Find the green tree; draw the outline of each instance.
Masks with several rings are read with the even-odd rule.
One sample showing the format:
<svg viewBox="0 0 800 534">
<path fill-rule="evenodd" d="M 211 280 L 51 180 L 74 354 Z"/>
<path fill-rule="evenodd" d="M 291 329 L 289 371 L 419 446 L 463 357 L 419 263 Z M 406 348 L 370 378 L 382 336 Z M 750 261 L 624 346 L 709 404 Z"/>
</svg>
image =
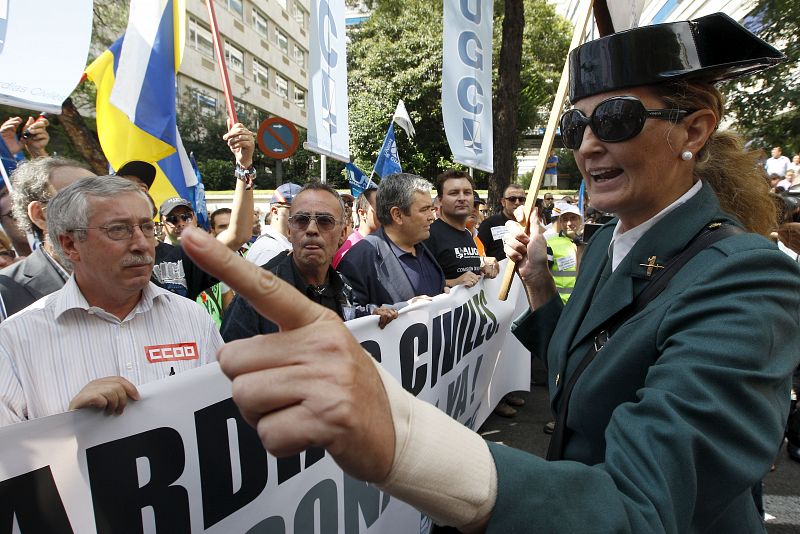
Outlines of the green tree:
<svg viewBox="0 0 800 534">
<path fill-rule="evenodd" d="M 373 16 L 359 27 L 351 30 L 348 57 L 351 150 L 353 159 L 362 170 L 369 172 L 380 148 L 398 99 L 403 99 L 418 134 L 411 140 L 400 130 L 396 129 L 398 149 L 404 170 L 431 178 L 446 168 L 454 166 L 444 130 L 441 109 L 442 34 L 442 3 L 423 0 L 410 0 L 402 3 L 377 0 Z M 545 0 L 524 0 L 525 19 L 516 130 L 520 132 L 539 124 L 542 111 L 551 102 L 566 55 L 570 33 L 568 23 L 558 16 Z M 495 59 L 500 51 L 504 2 L 498 0 L 495 9 L 495 37 L 493 47 Z M 478 171 L 476 178 L 479 186 L 486 186 L 489 177 Z M 499 76 L 495 62 L 495 85 Z"/>
<path fill-rule="evenodd" d="M 737 119 L 737 128 L 749 138 L 755 141 L 755 146 L 763 147 L 782 146 L 787 154 L 800 152 L 800 110 L 797 105 L 800 100 L 800 27 L 800 3 L 795 0 L 759 0 L 750 17 L 750 29 L 756 32 L 761 38 L 779 48 L 789 60 L 756 76 L 728 83 L 726 87 L 729 107 Z"/>
</svg>

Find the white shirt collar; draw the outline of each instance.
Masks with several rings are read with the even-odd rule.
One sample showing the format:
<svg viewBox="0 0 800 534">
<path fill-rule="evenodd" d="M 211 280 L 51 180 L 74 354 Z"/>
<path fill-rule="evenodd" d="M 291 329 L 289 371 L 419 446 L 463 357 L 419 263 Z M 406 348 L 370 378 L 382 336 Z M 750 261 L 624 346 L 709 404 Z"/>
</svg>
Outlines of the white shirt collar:
<svg viewBox="0 0 800 534">
<path fill-rule="evenodd" d="M 67 281 L 64 287 L 58 291 L 56 299 L 53 303 L 54 318 L 57 319 L 66 312 L 73 309 L 77 309 L 84 310 L 91 314 L 100 316 L 113 321 L 120 322 L 116 317 L 99 307 L 91 306 L 82 293 L 73 274 Z M 135 307 L 122 323 L 128 320 L 137 314 L 149 311 L 153 307 L 155 299 L 172 294 L 150 282 L 143 289 L 141 298 Z"/>
<path fill-rule="evenodd" d="M 654 216 L 643 223 L 625 232 L 622 231 L 621 221 L 618 221 L 613 233 L 608 249 L 608 253 L 612 260 L 612 272 L 615 270 L 642 236 L 659 221 L 676 208 L 685 203 L 699 192 L 702 187 L 702 181 L 698 180 L 687 192 Z"/>
</svg>

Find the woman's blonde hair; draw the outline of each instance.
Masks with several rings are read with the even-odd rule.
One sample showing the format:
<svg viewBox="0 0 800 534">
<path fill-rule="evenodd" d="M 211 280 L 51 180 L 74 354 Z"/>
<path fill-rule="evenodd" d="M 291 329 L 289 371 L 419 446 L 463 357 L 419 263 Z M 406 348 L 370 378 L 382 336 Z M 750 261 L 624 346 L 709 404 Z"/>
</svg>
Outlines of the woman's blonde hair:
<svg viewBox="0 0 800 534">
<path fill-rule="evenodd" d="M 777 216 L 775 206 L 770 197 L 764 171 L 758 163 L 758 152 L 745 149 L 742 138 L 734 132 L 716 130 L 696 156 L 695 175 L 713 188 L 719 199 L 722 209 L 737 218 L 750 231 L 767 236 L 777 227 Z M 724 116 L 724 98 L 714 86 L 706 83 L 685 81 L 656 86 L 656 90 L 669 107 L 693 111 L 709 108 L 714 114 L 718 125 Z"/>
</svg>

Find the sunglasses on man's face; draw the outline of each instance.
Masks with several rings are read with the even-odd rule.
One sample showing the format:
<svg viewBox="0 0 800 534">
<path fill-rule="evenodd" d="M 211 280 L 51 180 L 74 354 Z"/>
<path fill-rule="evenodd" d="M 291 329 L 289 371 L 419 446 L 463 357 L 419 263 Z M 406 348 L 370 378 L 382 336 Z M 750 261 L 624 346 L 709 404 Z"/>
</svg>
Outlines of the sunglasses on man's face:
<svg viewBox="0 0 800 534">
<path fill-rule="evenodd" d="M 612 143 L 626 141 L 638 135 L 642 130 L 647 119 L 659 119 L 677 122 L 691 112 L 678 109 L 647 109 L 639 99 L 631 96 L 615 96 L 600 102 L 589 117 L 577 109 L 571 109 L 564 113 L 560 120 L 560 130 L 563 143 L 566 148 L 577 150 L 581 146 L 586 126 L 590 127 L 593 133 L 600 141 Z"/>
<path fill-rule="evenodd" d="M 510 197 L 505 197 L 505 200 L 508 200 L 509 202 L 523 204 L 521 203 L 525 203 L 527 197 L 523 196 L 508 196 Z"/>
<path fill-rule="evenodd" d="M 184 213 L 179 215 L 168 215 L 164 220 L 168 223 L 174 226 L 178 224 L 179 219 L 184 222 L 192 221 L 193 217 L 193 213 Z"/>
<path fill-rule="evenodd" d="M 290 226 L 294 229 L 300 231 L 305 231 L 310 224 L 311 220 L 315 221 L 318 229 L 321 231 L 329 231 L 333 230 L 338 222 L 335 217 L 329 214 L 318 214 L 314 215 L 306 214 L 295 214 L 288 219 Z"/>
</svg>

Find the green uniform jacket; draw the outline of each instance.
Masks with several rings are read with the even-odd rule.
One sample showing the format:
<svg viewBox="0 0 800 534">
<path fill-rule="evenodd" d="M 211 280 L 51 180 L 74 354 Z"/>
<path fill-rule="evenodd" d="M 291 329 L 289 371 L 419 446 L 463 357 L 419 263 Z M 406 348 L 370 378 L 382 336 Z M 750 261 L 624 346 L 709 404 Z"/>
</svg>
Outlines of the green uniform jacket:
<svg viewBox="0 0 800 534">
<path fill-rule="evenodd" d="M 788 410 L 790 376 L 798 361 L 800 274 L 795 264 L 769 241 L 752 233 L 725 238 L 699 253 L 676 274 L 665 291 L 636 316 L 624 323 L 612 336 L 575 385 L 569 404 L 564 461 L 550 462 L 501 445 L 489 444 L 498 469 L 498 495 L 488 532 L 636 533 L 740 533 L 763 532 L 749 489 L 766 474 L 780 445 Z M 515 324 L 514 333 L 534 354 L 546 356 L 552 405 L 558 407 L 562 390 L 593 339 L 591 334 L 607 318 L 631 302 L 647 283 L 645 263 L 653 255 L 661 266 L 671 259 L 711 220 L 736 221 L 722 211 L 712 190 L 706 183 L 699 193 L 656 224 L 637 243 L 612 274 L 607 251 L 614 224 L 599 230 L 584 254 L 575 290 L 565 307 L 557 296 L 533 313 L 524 314 Z"/>
</svg>

